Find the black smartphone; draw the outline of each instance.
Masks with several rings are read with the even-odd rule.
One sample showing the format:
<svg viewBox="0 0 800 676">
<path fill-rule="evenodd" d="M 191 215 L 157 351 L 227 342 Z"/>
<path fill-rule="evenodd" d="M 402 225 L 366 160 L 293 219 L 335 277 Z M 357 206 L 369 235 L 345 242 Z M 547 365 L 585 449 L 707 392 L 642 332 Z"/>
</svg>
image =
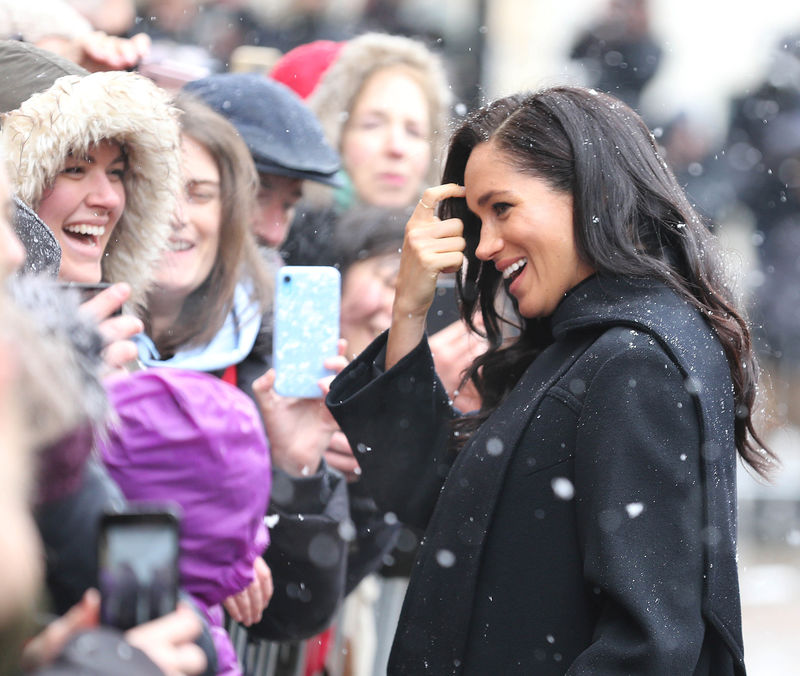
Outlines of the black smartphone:
<svg viewBox="0 0 800 676">
<path fill-rule="evenodd" d="M 61 282 L 60 287 L 67 289 L 73 289 L 77 291 L 79 295 L 81 304 L 88 301 L 99 293 L 113 285 L 108 282 L 90 283 L 68 282 Z M 122 306 L 113 312 L 111 316 L 118 316 L 122 314 Z"/>
<path fill-rule="evenodd" d="M 101 601 L 101 624 L 124 630 L 167 614 L 176 608 L 178 592 L 179 520 L 177 509 L 161 506 L 128 507 L 125 511 L 105 513 L 101 518 L 98 541 L 98 570 Z"/>
<path fill-rule="evenodd" d="M 433 301 L 426 318 L 426 326 L 427 334 L 431 335 L 460 319 L 460 314 L 456 295 L 455 280 L 452 276 L 440 276 L 437 285 Z"/>
</svg>

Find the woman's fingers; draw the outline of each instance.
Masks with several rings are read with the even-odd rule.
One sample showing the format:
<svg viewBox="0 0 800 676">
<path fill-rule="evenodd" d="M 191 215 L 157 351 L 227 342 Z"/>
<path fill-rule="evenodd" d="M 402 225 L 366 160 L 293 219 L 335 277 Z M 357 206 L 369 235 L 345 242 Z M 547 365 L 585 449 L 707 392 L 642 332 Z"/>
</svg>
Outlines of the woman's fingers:
<svg viewBox="0 0 800 676">
<path fill-rule="evenodd" d="M 425 316 L 432 301 L 438 276 L 442 272 L 450 273 L 459 270 L 463 262 L 463 252 L 466 245 L 463 235 L 463 222 L 459 219 L 440 220 L 436 215 L 436 208 L 440 200 L 465 196 L 465 188 L 455 184 L 447 184 L 426 189 L 407 224 L 398 275 L 393 316 L 397 318 L 407 317 L 414 325 L 409 327 L 409 342 L 413 342 L 423 325 Z"/>
<path fill-rule="evenodd" d="M 116 372 L 125 370 L 125 366 L 137 359 L 138 351 L 134 342 L 125 340 L 126 341 L 116 341 L 105 348 L 102 353 L 103 365 L 104 365 L 103 376 L 108 376 Z"/>
<path fill-rule="evenodd" d="M 238 594 L 226 598 L 223 602 L 223 606 L 232 619 L 241 624 L 243 620 L 243 615 L 238 602 Z"/>
<path fill-rule="evenodd" d="M 223 605 L 231 617 L 236 621 L 246 626 L 250 626 L 260 620 L 265 609 L 272 597 L 273 587 L 271 572 L 265 561 L 261 557 L 257 557 L 253 563 L 254 580 L 242 591 L 225 599 Z"/>
<path fill-rule="evenodd" d="M 99 324 L 98 329 L 105 345 L 102 355 L 106 376 L 125 367 L 125 365 L 135 360 L 138 356 L 138 350 L 136 344 L 129 339 L 144 330 L 143 324 L 138 318 L 128 315 L 124 315 L 103 320 Z"/>
<path fill-rule="evenodd" d="M 120 311 L 124 303 L 130 298 L 131 292 L 130 286 L 127 283 L 122 282 L 114 284 L 98 293 L 92 298 L 86 301 L 81 304 L 81 312 L 86 313 L 98 323 L 110 317 L 116 312 Z"/>
<path fill-rule="evenodd" d="M 116 341 L 126 340 L 143 331 L 144 327 L 142 321 L 131 315 L 123 315 L 100 320 L 98 328 L 106 346 Z"/>
<path fill-rule="evenodd" d="M 325 369 L 331 371 L 335 374 L 339 374 L 349 363 L 347 358 L 342 354 L 324 359 L 323 364 Z"/>
<path fill-rule="evenodd" d="M 109 374 L 123 367 L 137 357 L 137 348 L 129 339 L 145 330 L 141 320 L 131 315 L 118 314 L 126 301 L 130 298 L 131 290 L 127 283 L 116 283 L 105 289 L 80 305 L 80 312 L 92 319 L 96 323 L 104 344 L 103 359 L 106 373 Z"/>
<path fill-rule="evenodd" d="M 172 676 L 202 673 L 206 668 L 206 658 L 202 649 L 192 642 L 202 632 L 202 625 L 199 616 L 184 602 L 180 602 L 176 610 L 164 616 L 128 630 L 125 634 L 125 638 L 130 644 L 143 650 L 158 667 L 168 676 Z"/>
<path fill-rule="evenodd" d="M 328 465 L 344 474 L 348 482 L 356 481 L 359 476 L 361 471 L 357 461 L 354 456 L 352 449 L 343 432 L 338 430 L 333 433 L 328 447 L 325 453 L 325 458 Z"/>
<path fill-rule="evenodd" d="M 450 183 L 427 188 L 423 193 L 421 198 L 415 208 L 412 218 L 418 217 L 434 216 L 438 207 L 439 202 L 444 199 L 461 197 L 465 197 L 465 187 Z"/>
<path fill-rule="evenodd" d="M 242 623 L 248 626 L 253 623 L 253 603 L 252 596 L 254 592 L 251 586 L 236 595 L 237 600 L 242 616 Z"/>
<path fill-rule="evenodd" d="M 267 405 L 269 396 L 272 394 L 276 375 L 275 370 L 270 368 L 261 376 L 254 381 L 252 386 L 255 395 L 256 395 L 259 405 Z"/>
<path fill-rule="evenodd" d="M 262 557 L 258 557 L 255 562 L 254 567 L 256 578 L 260 585 L 263 598 L 263 604 L 261 608 L 261 612 L 268 606 L 274 592 L 274 585 L 270 569 Z"/>
<path fill-rule="evenodd" d="M 72 636 L 78 632 L 97 626 L 99 622 L 100 606 L 100 600 L 99 593 L 94 589 L 88 589 L 80 601 L 62 616 L 53 621 L 49 625 L 26 644 L 21 660 L 22 666 L 26 669 L 33 669 L 47 664 L 55 658 Z"/>
</svg>

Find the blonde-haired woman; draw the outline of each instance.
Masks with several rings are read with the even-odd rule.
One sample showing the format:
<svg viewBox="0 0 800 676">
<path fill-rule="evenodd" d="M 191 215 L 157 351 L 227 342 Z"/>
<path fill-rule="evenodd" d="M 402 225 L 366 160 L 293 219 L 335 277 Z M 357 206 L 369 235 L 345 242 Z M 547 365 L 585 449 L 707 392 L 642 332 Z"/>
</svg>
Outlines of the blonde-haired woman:
<svg viewBox="0 0 800 676">
<path fill-rule="evenodd" d="M 355 202 L 387 207 L 405 207 L 416 202 L 425 186 L 436 183 L 440 168 L 438 158 L 446 139 L 452 94 L 442 59 L 417 39 L 379 33 L 366 33 L 345 42 L 340 49 L 327 52 L 321 57 L 311 42 L 308 49 L 299 48 L 277 67 L 280 79 L 291 86 L 310 60 L 331 59 L 307 100 L 323 126 L 328 142 L 341 153 L 345 175 L 349 178 L 349 189 L 335 193 L 315 186 L 310 198 L 315 203 L 334 203 L 344 208 Z"/>
</svg>

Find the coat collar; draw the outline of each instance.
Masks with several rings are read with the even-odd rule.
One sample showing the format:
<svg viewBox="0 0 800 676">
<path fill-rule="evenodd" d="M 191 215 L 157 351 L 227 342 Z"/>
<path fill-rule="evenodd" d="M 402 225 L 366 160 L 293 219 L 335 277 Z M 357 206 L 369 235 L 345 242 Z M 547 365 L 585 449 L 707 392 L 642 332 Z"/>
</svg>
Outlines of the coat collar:
<svg viewBox="0 0 800 676">
<path fill-rule="evenodd" d="M 572 331 L 611 325 L 628 324 L 660 333 L 668 333 L 673 323 L 684 323 L 695 319 L 687 301 L 679 297 L 677 293 L 658 280 L 645 278 L 614 277 L 595 274 L 583 281 L 567 293 L 551 317 L 551 326 L 554 339 L 559 340 Z"/>
</svg>

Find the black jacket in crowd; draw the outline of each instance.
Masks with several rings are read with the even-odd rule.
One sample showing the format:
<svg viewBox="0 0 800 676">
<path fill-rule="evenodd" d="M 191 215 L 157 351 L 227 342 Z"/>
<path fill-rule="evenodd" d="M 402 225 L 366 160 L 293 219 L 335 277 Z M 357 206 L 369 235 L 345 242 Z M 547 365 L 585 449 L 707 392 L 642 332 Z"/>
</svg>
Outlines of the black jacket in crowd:
<svg viewBox="0 0 800 676">
<path fill-rule="evenodd" d="M 260 622 L 247 629 L 250 636 L 273 641 L 293 641 L 308 638 L 328 627 L 345 597 L 363 578 L 381 565 L 383 556 L 391 549 L 398 528 L 386 523 L 369 496 L 360 494 L 358 484 L 348 484 L 340 473 L 329 468 L 323 459 L 319 471 L 306 477 L 294 477 L 274 467 L 269 514 L 277 519 L 271 529 L 271 542 L 264 555 L 274 580 L 274 594 Z M 237 386 L 254 399 L 253 382 L 271 366 L 271 329 L 265 325 L 251 352 L 236 368 Z M 343 536 L 352 523 L 352 538 Z"/>
<path fill-rule="evenodd" d="M 394 511 L 401 520 L 427 529 L 412 575 L 390 659 L 389 674 L 537 674 L 742 676 L 744 669 L 736 559 L 734 407 L 729 369 L 717 336 L 696 310 L 661 283 L 593 276 L 568 293 L 550 319 L 554 342 L 531 364 L 514 389 L 455 457 L 447 449 L 454 412 L 435 374 L 426 340 L 390 369 L 382 372 L 385 335 L 378 339 L 335 380 L 326 402 L 357 452 L 365 481 L 382 509 Z"/>
</svg>

